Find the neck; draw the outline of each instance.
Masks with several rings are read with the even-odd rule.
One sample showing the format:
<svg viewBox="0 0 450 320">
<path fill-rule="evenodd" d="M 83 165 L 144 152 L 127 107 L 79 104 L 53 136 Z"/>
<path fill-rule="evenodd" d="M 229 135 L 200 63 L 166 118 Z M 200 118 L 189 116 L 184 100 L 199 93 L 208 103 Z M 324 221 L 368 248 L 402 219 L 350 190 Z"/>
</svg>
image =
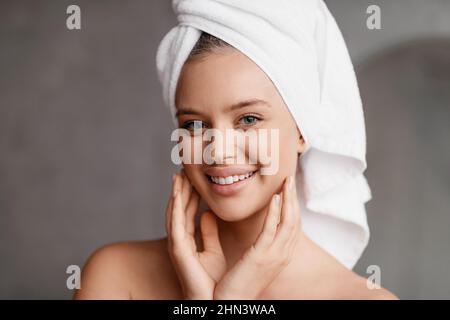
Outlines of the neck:
<svg viewBox="0 0 450 320">
<path fill-rule="evenodd" d="M 242 220 L 230 222 L 219 219 L 218 220 L 219 233 L 223 251 L 229 267 L 231 267 L 257 239 L 263 228 L 265 218 L 268 210 L 268 206 L 265 206 L 264 208 L 257 212 Z"/>
</svg>

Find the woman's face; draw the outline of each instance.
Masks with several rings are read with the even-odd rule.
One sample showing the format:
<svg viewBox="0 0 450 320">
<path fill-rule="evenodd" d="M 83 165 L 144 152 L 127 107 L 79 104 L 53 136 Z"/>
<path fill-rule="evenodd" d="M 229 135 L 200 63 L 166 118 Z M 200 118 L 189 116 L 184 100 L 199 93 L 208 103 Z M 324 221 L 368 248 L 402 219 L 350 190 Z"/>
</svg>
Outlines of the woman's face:
<svg viewBox="0 0 450 320">
<path fill-rule="evenodd" d="M 210 143 L 214 162 L 208 165 L 204 160 L 201 164 L 183 164 L 185 172 L 194 187 L 217 216 L 226 221 L 236 221 L 244 219 L 264 208 L 268 203 L 274 193 L 279 192 L 284 180 L 287 176 L 295 174 L 299 153 L 303 152 L 304 142 L 288 109 L 272 82 L 260 68 L 246 56 L 233 48 L 227 47 L 199 59 L 190 60 L 184 66 L 178 83 L 176 99 L 178 127 L 192 130 L 200 128 L 204 131 L 208 129 L 215 129 L 223 134 L 222 145 L 212 141 L 200 143 L 203 149 Z M 226 147 L 226 129 L 234 129 L 244 133 L 253 130 L 257 133 L 267 129 L 269 140 L 265 150 L 258 151 L 275 159 L 270 150 L 278 152 L 278 164 L 276 170 L 270 174 L 264 174 L 262 168 L 266 167 L 267 163 L 249 153 L 250 139 L 241 147 L 232 148 Z M 271 136 L 271 129 L 277 129 L 279 137 Z M 245 159 L 245 163 L 239 162 L 238 158 Z M 248 172 L 251 176 L 244 178 Z"/>
</svg>

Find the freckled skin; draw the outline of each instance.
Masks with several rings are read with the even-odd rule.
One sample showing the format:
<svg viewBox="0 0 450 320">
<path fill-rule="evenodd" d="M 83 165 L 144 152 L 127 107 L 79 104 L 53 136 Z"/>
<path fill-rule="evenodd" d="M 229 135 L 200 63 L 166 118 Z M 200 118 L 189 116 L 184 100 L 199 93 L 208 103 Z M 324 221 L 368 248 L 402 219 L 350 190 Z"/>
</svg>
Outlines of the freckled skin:
<svg viewBox="0 0 450 320">
<path fill-rule="evenodd" d="M 217 217 L 220 240 L 228 265 L 232 266 L 255 241 L 261 232 L 270 199 L 274 193 L 278 193 L 286 177 L 295 174 L 298 158 L 305 148 L 305 143 L 287 107 L 270 79 L 246 56 L 231 48 L 224 48 L 203 58 L 190 61 L 183 67 L 177 90 L 176 103 L 178 108 L 186 107 L 197 110 L 201 115 L 181 115 L 178 119 L 180 127 L 188 121 L 200 120 L 208 127 L 221 129 L 230 128 L 251 128 L 240 120 L 248 114 L 256 114 L 261 120 L 250 126 L 255 129 L 279 129 L 280 142 L 279 155 L 279 169 L 276 174 L 267 176 L 259 175 L 238 194 L 231 197 L 223 197 L 213 193 L 209 188 L 201 164 L 184 165 L 184 171 L 190 182 Z M 167 238 L 153 240 L 116 243 L 101 248 L 92 254 L 83 270 L 81 288 L 73 297 L 79 299 L 184 299 L 183 293 L 177 273 L 168 253 Z M 396 299 L 397 297 L 385 289 L 369 290 L 366 284 L 366 279 L 347 269 L 330 255 L 315 244 L 299 228 L 297 245 L 291 261 L 258 297 L 258 299 Z M 242 100 L 255 99 L 266 100 L 271 107 L 256 105 L 231 111 L 227 107 Z M 198 229 L 194 239 L 201 245 Z"/>
</svg>

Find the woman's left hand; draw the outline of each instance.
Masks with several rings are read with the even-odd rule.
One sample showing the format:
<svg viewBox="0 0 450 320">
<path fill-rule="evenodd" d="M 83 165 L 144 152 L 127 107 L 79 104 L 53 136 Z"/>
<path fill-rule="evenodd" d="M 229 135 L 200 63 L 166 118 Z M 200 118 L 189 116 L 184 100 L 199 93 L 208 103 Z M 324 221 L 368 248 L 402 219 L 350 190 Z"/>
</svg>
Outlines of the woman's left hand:
<svg viewBox="0 0 450 320">
<path fill-rule="evenodd" d="M 214 291 L 214 299 L 222 300 L 231 299 L 256 299 L 259 295 L 290 262 L 297 242 L 300 222 L 300 210 L 296 191 L 295 180 L 292 175 L 285 180 L 281 196 L 276 194 L 272 197 L 268 213 L 265 219 L 263 229 L 256 241 L 245 253 L 240 259 L 221 279 L 217 284 Z"/>
</svg>

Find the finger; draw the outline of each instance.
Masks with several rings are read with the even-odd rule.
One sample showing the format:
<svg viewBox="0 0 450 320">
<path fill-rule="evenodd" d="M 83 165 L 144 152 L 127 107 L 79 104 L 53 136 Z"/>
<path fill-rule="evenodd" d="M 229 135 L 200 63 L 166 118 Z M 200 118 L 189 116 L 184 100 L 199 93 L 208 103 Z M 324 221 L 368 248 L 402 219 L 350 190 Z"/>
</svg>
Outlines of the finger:
<svg viewBox="0 0 450 320">
<path fill-rule="evenodd" d="M 172 177 L 172 187 L 168 203 L 166 210 L 166 230 L 168 237 L 168 238 L 170 241 L 170 237 L 169 236 L 171 232 L 171 222 L 173 206 L 173 202 L 174 196 L 173 198 L 175 187 L 176 174 L 173 174 Z"/>
<path fill-rule="evenodd" d="M 261 233 L 255 243 L 255 248 L 263 250 L 269 246 L 273 241 L 277 231 L 277 227 L 281 210 L 280 201 L 280 194 L 275 194 L 271 199 L 269 206 L 268 212 L 265 219 L 263 229 Z"/>
<path fill-rule="evenodd" d="M 181 193 L 179 189 L 175 189 L 173 204 L 172 216 L 171 229 L 171 236 L 174 246 L 181 247 L 185 239 L 184 235 L 185 231 L 184 216 L 182 205 Z"/>
<path fill-rule="evenodd" d="M 296 226 L 300 225 L 301 221 L 301 212 L 298 194 L 297 187 L 297 182 L 295 178 L 294 179 L 294 185 L 293 198 L 295 213 Z"/>
<path fill-rule="evenodd" d="M 277 226 L 277 230 L 279 230 L 281 219 L 281 211 L 283 203 L 284 196 L 284 192 L 282 190 L 279 195 L 280 195 L 280 205 L 279 203 L 280 207 L 280 211 L 277 217 L 277 223 L 276 221 Z"/>
<path fill-rule="evenodd" d="M 293 215 L 293 228 L 288 240 L 286 247 L 288 254 L 288 258 L 289 260 L 292 256 L 295 250 L 297 244 L 298 236 L 298 231 L 300 228 L 300 219 L 301 221 L 300 213 L 301 215 L 300 209 L 300 205 L 298 196 L 297 191 L 296 180 L 294 176 L 293 179 L 292 201 Z"/>
<path fill-rule="evenodd" d="M 294 229 L 291 236 L 292 238 L 296 238 L 297 236 L 298 229 L 300 228 L 301 219 L 300 215 L 301 215 L 300 205 L 298 196 L 295 176 L 293 176 L 293 183 L 292 198 L 293 218 L 294 222 L 293 223 Z"/>
<path fill-rule="evenodd" d="M 180 175 L 182 183 L 181 182 L 182 188 L 182 196 L 183 208 L 186 209 L 188 203 L 191 195 L 192 190 L 192 186 L 188 178 L 185 173 L 184 169 L 182 169 Z"/>
<path fill-rule="evenodd" d="M 197 212 L 200 200 L 200 196 L 194 188 L 191 193 L 191 196 L 189 202 L 187 206 L 185 216 L 186 214 L 186 228 L 187 232 L 193 236 L 195 232 L 195 216 Z"/>
<path fill-rule="evenodd" d="M 174 196 L 176 191 L 178 190 L 179 192 L 180 188 L 180 177 L 179 173 L 175 173 L 173 178 L 172 195 L 172 208 L 170 219 L 170 227 L 171 225 L 172 214 L 173 208 L 173 202 L 175 198 Z"/>
<path fill-rule="evenodd" d="M 290 260 L 292 257 L 295 251 L 299 237 L 298 235 L 299 225 L 296 223 L 294 227 L 290 237 L 287 243 L 286 247 L 288 255 L 287 258 Z"/>
<path fill-rule="evenodd" d="M 283 188 L 282 204 L 281 213 L 281 217 L 275 242 L 276 240 L 281 245 L 283 245 L 289 240 L 290 236 L 294 229 L 294 219 L 293 196 L 293 180 L 292 182 L 293 177 L 289 176 L 285 181 Z"/>
<path fill-rule="evenodd" d="M 202 237 L 203 245 L 205 251 L 223 254 L 222 248 L 220 243 L 219 236 L 218 227 L 216 219 L 214 215 L 211 211 L 207 210 L 202 214 L 200 222 L 201 233 Z"/>
</svg>

